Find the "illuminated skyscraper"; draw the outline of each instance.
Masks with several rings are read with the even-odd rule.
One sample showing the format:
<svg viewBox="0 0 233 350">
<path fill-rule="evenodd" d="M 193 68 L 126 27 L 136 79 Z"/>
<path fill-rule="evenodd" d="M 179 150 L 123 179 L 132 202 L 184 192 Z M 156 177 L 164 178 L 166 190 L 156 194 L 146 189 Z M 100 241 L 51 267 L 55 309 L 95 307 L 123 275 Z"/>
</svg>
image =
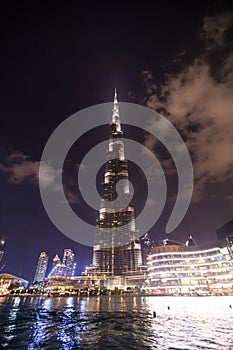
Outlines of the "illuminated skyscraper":
<svg viewBox="0 0 233 350">
<path fill-rule="evenodd" d="M 54 258 L 53 258 L 51 271 L 50 272 L 48 276 L 48 278 L 56 276 L 63 276 L 64 268 L 63 264 L 62 264 L 60 259 L 57 253 Z"/>
<path fill-rule="evenodd" d="M 148 233 L 145 233 L 140 239 L 141 244 L 142 258 L 142 264 L 145 266 L 147 262 L 147 257 L 150 253 L 155 243 L 154 242 L 149 236 Z"/>
<path fill-rule="evenodd" d="M 64 249 L 63 257 L 62 262 L 57 254 L 53 259 L 52 268 L 50 273 L 48 276 L 48 278 L 53 277 L 71 277 L 73 272 L 74 266 L 74 254 L 72 250 L 70 249 Z"/>
<path fill-rule="evenodd" d="M 134 208 L 130 200 L 130 196 L 129 187 L 127 181 L 121 181 L 118 185 L 118 197 L 116 190 L 117 183 L 121 180 L 128 180 L 129 176 L 128 171 L 128 167 L 124 152 L 124 143 L 122 139 L 123 135 L 119 113 L 119 107 L 115 91 L 113 114 L 110 129 L 110 135 L 109 148 L 106 157 L 106 166 L 104 176 L 104 181 L 102 185 L 102 198 L 100 206 L 99 219 L 97 222 L 97 229 L 93 251 L 93 266 L 97 271 L 106 273 L 110 275 L 121 275 L 129 273 L 133 271 L 137 271 L 142 262 L 141 251 L 141 245 L 139 239 L 139 233 L 135 226 Z M 119 198 L 123 198 L 122 203 L 130 203 L 124 208 L 114 208 L 115 212 L 113 212 L 111 202 Z"/>
<path fill-rule="evenodd" d="M 5 242 L 2 238 L 0 241 L 0 263 L 3 256 L 4 252 L 3 250 L 3 247 L 5 243 Z"/>
<path fill-rule="evenodd" d="M 52 265 L 52 269 L 57 265 L 61 263 L 61 261 L 57 253 L 53 259 Z"/>
<path fill-rule="evenodd" d="M 33 283 L 38 282 L 44 282 L 46 274 L 48 263 L 48 254 L 47 256 L 46 252 L 42 252 L 39 257 L 36 270 L 35 276 L 33 282 Z"/>
<path fill-rule="evenodd" d="M 74 263 L 74 254 L 72 250 L 70 249 L 65 249 L 64 252 L 63 256 L 63 260 L 62 262 L 64 266 L 64 276 L 70 277 L 71 276 L 72 276 L 73 267 Z"/>
</svg>

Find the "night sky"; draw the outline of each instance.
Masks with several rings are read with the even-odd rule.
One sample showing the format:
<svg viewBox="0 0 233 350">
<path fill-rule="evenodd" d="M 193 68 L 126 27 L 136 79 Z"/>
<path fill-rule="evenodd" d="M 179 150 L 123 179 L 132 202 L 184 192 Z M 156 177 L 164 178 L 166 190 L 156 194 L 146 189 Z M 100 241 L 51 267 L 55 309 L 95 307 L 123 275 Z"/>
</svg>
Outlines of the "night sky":
<svg viewBox="0 0 233 350">
<path fill-rule="evenodd" d="M 182 241 L 191 233 L 198 244 L 216 241 L 215 230 L 233 217 L 233 159 L 232 154 L 233 138 L 233 9 L 228 1 L 214 1 L 138 2 L 99 2 L 83 1 L 44 6 L 36 2 L 24 6 L 20 1 L 16 7 L 10 6 L 1 9 L 1 118 L 1 153 L 0 168 L 1 190 L 1 218 L 0 237 L 6 237 L 5 253 L 0 267 L 4 264 L 2 271 L 19 275 L 31 281 L 34 275 L 36 262 L 41 251 L 46 251 L 51 259 L 58 253 L 60 257 L 64 248 L 72 248 L 76 256 L 78 274 L 91 262 L 92 249 L 72 241 L 56 229 L 49 219 L 42 205 L 38 183 L 38 167 L 44 147 L 49 137 L 59 124 L 75 112 L 96 104 L 113 101 L 114 87 L 118 90 L 119 100 L 144 105 L 160 112 L 174 124 L 186 143 L 192 157 L 195 179 L 194 193 L 190 208 L 183 221 L 169 237 Z M 63 179 L 68 200 L 74 210 L 90 217 L 90 221 L 94 224 L 97 217 L 95 212 L 86 210 L 78 197 L 75 174 L 76 166 L 88 150 L 97 143 L 109 137 L 107 125 L 84 138 L 70 150 Z M 169 196 L 166 207 L 161 217 L 149 233 L 154 241 L 165 236 L 166 221 L 173 205 L 177 185 L 171 161 L 150 135 L 123 126 L 125 135 L 145 144 L 158 156 L 167 176 Z M 144 197 L 137 189 L 135 196 L 135 207 L 137 213 Z M 139 177 L 132 163 L 130 168 L 135 186 Z M 101 180 L 101 171 L 97 180 Z"/>
</svg>

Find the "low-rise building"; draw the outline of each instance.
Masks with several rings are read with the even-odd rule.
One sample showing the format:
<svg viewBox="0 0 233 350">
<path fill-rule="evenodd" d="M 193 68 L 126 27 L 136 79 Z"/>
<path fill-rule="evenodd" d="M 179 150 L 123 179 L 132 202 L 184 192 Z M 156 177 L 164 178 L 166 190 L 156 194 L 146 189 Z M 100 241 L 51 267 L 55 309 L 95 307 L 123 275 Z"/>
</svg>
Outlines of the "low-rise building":
<svg viewBox="0 0 233 350">
<path fill-rule="evenodd" d="M 8 294 L 11 289 L 18 289 L 18 290 L 27 288 L 29 282 L 26 280 L 20 277 L 18 277 L 8 273 L 3 273 L 1 274 L 0 275 L 0 295 Z"/>
<path fill-rule="evenodd" d="M 148 272 L 146 281 L 144 287 L 148 293 L 162 295 L 223 295 L 233 294 L 233 262 L 232 249 L 227 240 L 221 240 L 211 246 L 197 246 L 189 243 L 194 241 L 189 238 L 187 245 L 179 242 L 165 240 L 162 244 L 153 248 L 147 259 Z"/>
</svg>

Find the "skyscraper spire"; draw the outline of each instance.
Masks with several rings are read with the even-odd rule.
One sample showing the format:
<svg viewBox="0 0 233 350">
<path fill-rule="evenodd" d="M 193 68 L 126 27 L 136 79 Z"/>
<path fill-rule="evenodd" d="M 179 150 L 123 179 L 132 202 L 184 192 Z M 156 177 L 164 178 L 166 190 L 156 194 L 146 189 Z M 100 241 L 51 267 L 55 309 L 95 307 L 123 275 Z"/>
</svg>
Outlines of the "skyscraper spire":
<svg viewBox="0 0 233 350">
<path fill-rule="evenodd" d="M 115 87 L 114 101 L 114 105 L 112 117 L 112 123 L 115 124 L 116 124 L 116 131 L 121 131 L 121 123 L 119 115 L 119 106 L 117 98 L 117 92 Z"/>
<path fill-rule="evenodd" d="M 117 91 L 115 87 L 115 89 L 114 102 L 117 103 L 118 103 L 117 98 Z"/>
</svg>

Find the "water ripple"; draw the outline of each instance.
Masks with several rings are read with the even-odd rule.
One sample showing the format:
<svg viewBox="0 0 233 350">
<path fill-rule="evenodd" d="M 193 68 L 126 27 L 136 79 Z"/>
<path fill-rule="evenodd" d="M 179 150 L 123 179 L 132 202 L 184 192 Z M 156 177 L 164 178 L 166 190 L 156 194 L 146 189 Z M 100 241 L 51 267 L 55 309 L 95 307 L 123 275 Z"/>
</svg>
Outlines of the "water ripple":
<svg viewBox="0 0 233 350">
<path fill-rule="evenodd" d="M 233 350 L 233 310 L 228 307 L 233 303 L 232 297 L 205 297 L 201 298 L 157 297 L 138 297 L 132 296 L 108 298 L 104 297 L 77 298 L 11 297 L 0 297 L 0 349 L 20 350 L 59 349 L 63 350 L 78 349 L 102 350 L 107 349 L 123 349 L 132 350 L 136 349 L 187 350 L 201 349 L 226 350 Z"/>
</svg>

